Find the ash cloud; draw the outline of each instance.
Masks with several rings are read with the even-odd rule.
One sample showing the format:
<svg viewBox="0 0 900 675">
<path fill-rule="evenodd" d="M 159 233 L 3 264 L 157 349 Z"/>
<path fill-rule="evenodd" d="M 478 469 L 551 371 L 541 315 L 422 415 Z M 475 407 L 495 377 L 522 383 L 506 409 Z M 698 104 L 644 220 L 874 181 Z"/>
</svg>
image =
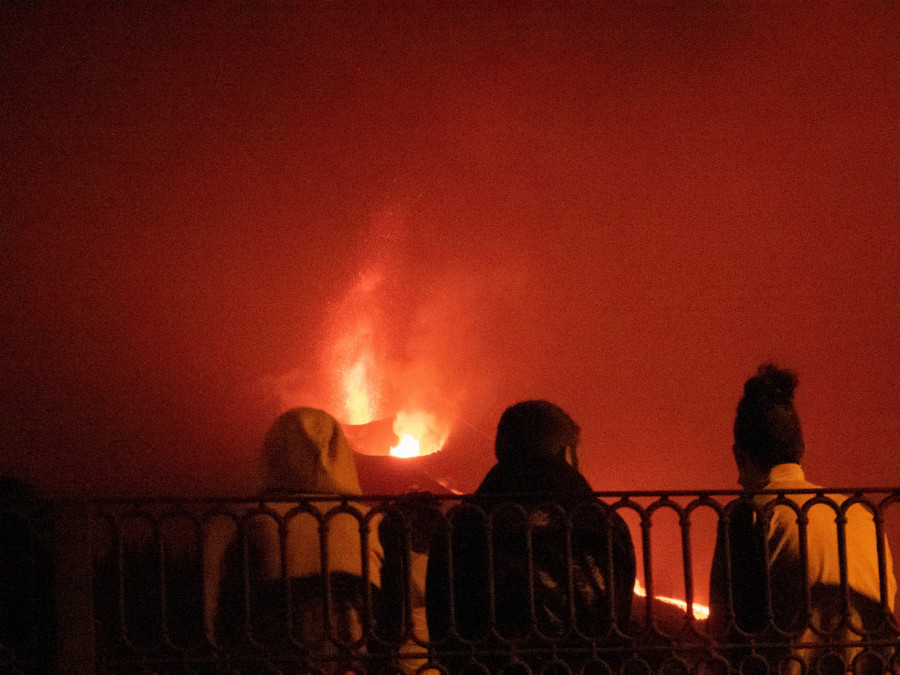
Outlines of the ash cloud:
<svg viewBox="0 0 900 675">
<path fill-rule="evenodd" d="M 368 309 L 384 410 L 420 404 L 448 411 L 453 421 L 440 469 L 458 488 L 471 489 L 491 464 L 493 430 L 504 407 L 523 398 L 550 398 L 572 412 L 583 428 L 583 469 L 601 490 L 734 486 L 729 431 L 741 382 L 763 360 L 776 359 L 801 373 L 798 401 L 805 427 L 810 475 L 820 483 L 897 483 L 897 414 L 900 238 L 897 227 L 895 39 L 900 10 L 892 5 L 693 8 L 684 4 L 512 7 L 259 7 L 253 3 L 208 10 L 188 3 L 152 12 L 137 8 L 55 7 L 33 3 L 0 7 L 0 105 L 7 131 L 0 139 L 0 230 L 2 241 L 0 469 L 31 479 L 48 493 L 241 491 L 266 428 L 283 407 L 304 401 L 340 412 L 333 351 L 356 309 L 341 305 L 361 275 L 381 275 L 370 298 L 355 305 Z"/>
</svg>

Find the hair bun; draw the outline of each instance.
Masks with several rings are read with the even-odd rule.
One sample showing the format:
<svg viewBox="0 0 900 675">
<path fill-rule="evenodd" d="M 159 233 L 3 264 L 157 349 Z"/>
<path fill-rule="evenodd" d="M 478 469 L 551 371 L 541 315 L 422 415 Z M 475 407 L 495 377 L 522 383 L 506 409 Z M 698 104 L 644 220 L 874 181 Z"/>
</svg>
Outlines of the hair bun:
<svg viewBox="0 0 900 675">
<path fill-rule="evenodd" d="M 798 382 L 797 376 L 792 370 L 782 369 L 771 363 L 759 366 L 757 375 L 746 382 L 744 392 L 748 398 L 760 400 L 769 400 L 778 404 L 791 405 L 793 400 L 794 392 Z"/>
</svg>

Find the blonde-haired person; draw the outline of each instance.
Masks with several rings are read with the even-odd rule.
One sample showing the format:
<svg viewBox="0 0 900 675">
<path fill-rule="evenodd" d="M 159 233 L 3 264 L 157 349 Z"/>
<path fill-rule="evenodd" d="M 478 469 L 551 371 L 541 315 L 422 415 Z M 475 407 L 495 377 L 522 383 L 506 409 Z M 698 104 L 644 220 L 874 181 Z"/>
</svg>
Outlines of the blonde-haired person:
<svg viewBox="0 0 900 675">
<path fill-rule="evenodd" d="M 249 620 L 253 639 L 267 644 L 288 645 L 291 637 L 316 655 L 332 658 L 334 667 L 347 668 L 346 658 L 366 654 L 366 639 L 374 629 L 371 619 L 377 618 L 383 556 L 378 537 L 379 516 L 372 517 L 367 506 L 355 500 L 316 500 L 321 495 L 355 498 L 362 496 L 352 449 L 337 421 L 326 412 L 312 408 L 296 408 L 279 415 L 265 437 L 260 467 L 260 505 L 243 509 L 236 520 L 223 516 L 211 520 L 205 543 L 205 613 L 207 634 L 217 641 L 241 640 L 244 623 Z M 330 592 L 330 629 L 323 631 L 326 590 Z M 287 611 L 291 613 L 293 635 L 287 635 Z M 293 597 L 290 609 L 286 604 L 286 593 Z M 245 589 L 243 579 L 250 579 Z"/>
</svg>

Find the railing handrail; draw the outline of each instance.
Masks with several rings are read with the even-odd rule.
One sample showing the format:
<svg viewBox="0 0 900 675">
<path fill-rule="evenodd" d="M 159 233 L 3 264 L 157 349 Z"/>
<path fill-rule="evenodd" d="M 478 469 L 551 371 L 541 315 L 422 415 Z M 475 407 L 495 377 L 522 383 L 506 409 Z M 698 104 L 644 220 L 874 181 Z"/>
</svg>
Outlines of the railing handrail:
<svg viewBox="0 0 900 675">
<path fill-rule="evenodd" d="M 125 495 L 103 496 L 92 495 L 78 496 L 67 495 L 32 499 L 37 503 L 84 504 L 143 503 L 243 503 L 289 501 L 301 499 L 312 502 L 344 501 L 388 502 L 409 493 L 387 493 L 356 495 L 295 492 L 273 495 L 252 494 L 237 496 L 232 494 L 195 496 L 157 495 Z M 593 496 L 600 499 L 637 497 L 646 498 L 721 496 L 741 496 L 791 494 L 895 494 L 900 496 L 900 487 L 853 486 L 841 487 L 820 486 L 815 488 L 801 488 L 746 490 L 738 488 L 692 489 L 601 490 L 593 492 Z M 474 496 L 474 493 L 439 493 L 423 490 L 441 501 L 452 501 Z M 509 492 L 501 496 L 524 496 L 523 493 Z"/>
</svg>

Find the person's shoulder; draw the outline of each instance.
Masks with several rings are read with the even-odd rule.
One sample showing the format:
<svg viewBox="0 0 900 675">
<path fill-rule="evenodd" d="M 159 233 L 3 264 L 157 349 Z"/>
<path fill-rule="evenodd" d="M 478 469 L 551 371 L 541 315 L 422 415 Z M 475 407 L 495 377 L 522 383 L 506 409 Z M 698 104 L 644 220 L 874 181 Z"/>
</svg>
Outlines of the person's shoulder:
<svg viewBox="0 0 900 675">
<path fill-rule="evenodd" d="M 569 481 L 574 486 L 578 486 L 583 492 L 593 494 L 594 490 L 585 476 L 572 466 L 565 464 L 564 466 L 565 480 Z"/>
<path fill-rule="evenodd" d="M 573 467 L 566 463 L 549 461 L 523 464 L 497 464 L 486 475 L 475 494 L 480 496 L 504 494 L 523 494 L 573 498 L 589 498 L 594 492 L 587 479 Z"/>
<path fill-rule="evenodd" d="M 579 472 L 576 468 L 567 463 L 554 463 L 547 467 L 547 477 L 551 480 L 558 491 L 574 497 L 589 497 L 593 495 L 594 490 L 584 475 Z"/>
</svg>

